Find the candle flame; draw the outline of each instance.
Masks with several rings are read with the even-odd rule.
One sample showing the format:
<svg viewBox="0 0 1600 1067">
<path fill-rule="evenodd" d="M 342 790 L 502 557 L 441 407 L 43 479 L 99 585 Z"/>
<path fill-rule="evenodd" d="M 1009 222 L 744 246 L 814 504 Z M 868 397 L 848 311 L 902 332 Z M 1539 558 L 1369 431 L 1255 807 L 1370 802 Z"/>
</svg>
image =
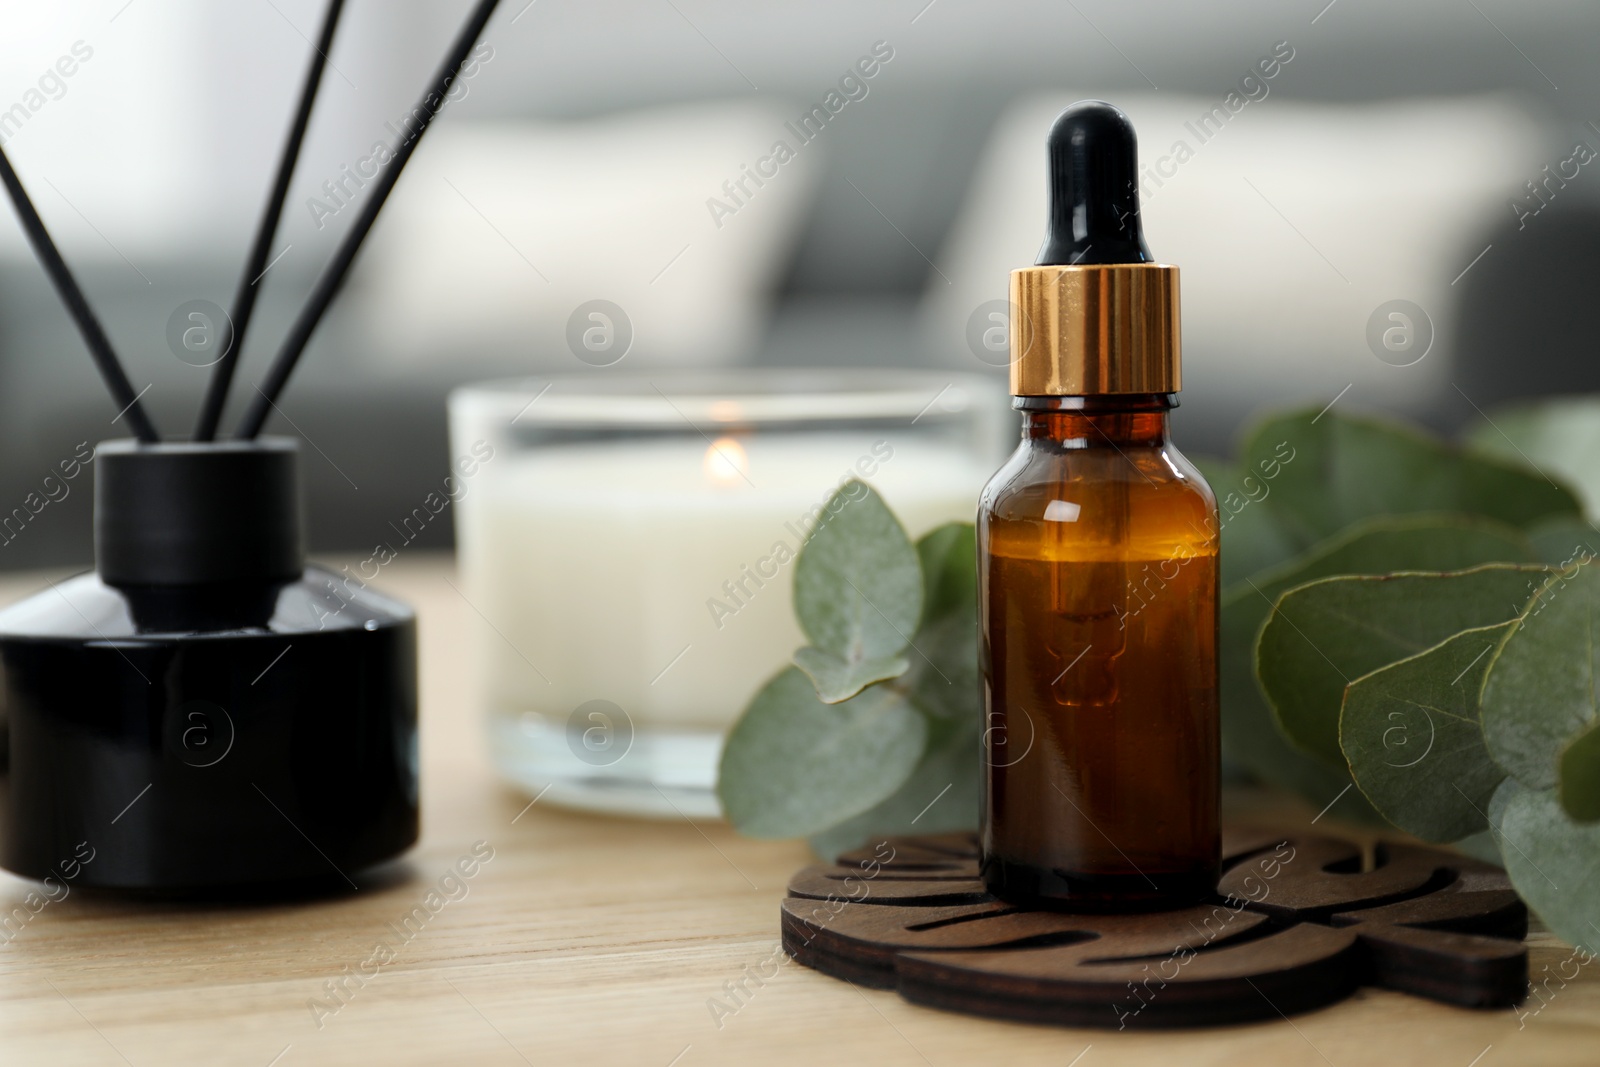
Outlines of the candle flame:
<svg viewBox="0 0 1600 1067">
<path fill-rule="evenodd" d="M 744 480 L 749 468 L 748 456 L 743 446 L 735 438 L 723 437 L 712 442 L 706 451 L 703 463 L 704 475 L 711 484 L 724 486 L 732 485 Z"/>
</svg>

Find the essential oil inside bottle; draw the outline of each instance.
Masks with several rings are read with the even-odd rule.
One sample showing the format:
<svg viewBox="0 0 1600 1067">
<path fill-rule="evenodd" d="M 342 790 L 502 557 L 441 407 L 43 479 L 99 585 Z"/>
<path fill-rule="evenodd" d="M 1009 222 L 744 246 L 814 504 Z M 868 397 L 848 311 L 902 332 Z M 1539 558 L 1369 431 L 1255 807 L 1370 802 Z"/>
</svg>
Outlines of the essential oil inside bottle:
<svg viewBox="0 0 1600 1067">
<path fill-rule="evenodd" d="M 1133 132 L 1125 116 L 1107 103 L 1085 102 L 1066 110 L 1051 130 L 1052 224 L 1039 265 L 1013 273 L 1013 392 L 1024 419 L 1022 445 L 985 490 L 978 526 L 986 716 L 981 847 L 984 880 L 992 893 L 1015 902 L 1076 910 L 1138 910 L 1190 903 L 1214 891 L 1220 855 L 1217 667 L 1218 527 L 1215 500 L 1199 473 L 1170 443 L 1167 418 L 1180 384 L 1176 268 L 1152 262 L 1139 228 Z"/>
</svg>

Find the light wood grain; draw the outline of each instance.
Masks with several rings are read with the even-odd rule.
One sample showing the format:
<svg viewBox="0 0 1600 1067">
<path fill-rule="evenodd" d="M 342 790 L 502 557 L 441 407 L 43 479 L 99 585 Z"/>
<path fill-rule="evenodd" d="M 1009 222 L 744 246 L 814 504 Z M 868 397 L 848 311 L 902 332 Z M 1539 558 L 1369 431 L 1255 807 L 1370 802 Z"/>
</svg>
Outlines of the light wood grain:
<svg viewBox="0 0 1600 1067">
<path fill-rule="evenodd" d="M 789 875 L 811 858 L 799 844 L 743 841 L 722 825 L 618 820 L 563 812 L 498 785 L 485 757 L 468 667 L 471 612 L 451 586 L 449 559 L 413 555 L 388 566 L 380 586 L 419 608 L 422 640 L 424 831 L 421 843 L 388 879 L 347 897 L 290 905 L 189 906 L 140 904 L 76 892 L 40 912 L 0 953 L 0 1064 L 105 1065 L 517 1064 L 760 1065 L 829 1063 L 960 1065 L 1250 1064 L 1427 1065 L 1490 1067 L 1596 1063 L 1600 1058 L 1600 979 L 1593 964 L 1555 991 L 1537 1015 L 1453 1009 L 1393 993 L 1365 990 L 1341 1005 L 1284 1021 L 1198 1032 L 1143 1034 L 1065 1030 L 990 1022 L 917 1008 L 889 993 L 863 991 L 787 963 L 718 1025 L 711 1004 L 776 952 L 779 902 Z M 460 899 L 447 905 L 320 1028 L 308 1002 L 325 995 L 323 983 L 361 965 L 439 878 L 480 839 L 495 849 Z M 1532 937 L 1532 971 L 1553 973 L 1571 951 L 1545 934 Z M 0 874 L 0 908 L 19 903 L 32 884 Z M 41 585 L 37 576 L 0 585 L 0 600 L 12 600 Z M 1283 804 L 1285 825 L 1306 825 L 1316 812 Z"/>
</svg>

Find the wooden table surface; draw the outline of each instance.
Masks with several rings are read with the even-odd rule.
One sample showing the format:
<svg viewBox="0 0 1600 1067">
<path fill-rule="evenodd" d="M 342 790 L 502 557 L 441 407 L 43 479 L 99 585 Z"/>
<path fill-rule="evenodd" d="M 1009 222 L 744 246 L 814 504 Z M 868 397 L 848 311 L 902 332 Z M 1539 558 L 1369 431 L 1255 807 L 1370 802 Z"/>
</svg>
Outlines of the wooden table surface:
<svg viewBox="0 0 1600 1067">
<path fill-rule="evenodd" d="M 102 1065 L 525 1064 L 633 1064 L 645 1067 L 784 1064 L 1039 1065 L 1177 1064 L 1492 1067 L 1600 1063 L 1600 967 L 1589 966 L 1563 986 L 1555 979 L 1538 1013 L 1458 1010 L 1391 992 L 1366 990 L 1342 1004 L 1287 1020 L 1202 1031 L 1142 1034 L 1048 1028 L 981 1020 L 912 1006 L 891 993 L 861 990 L 788 963 L 719 1024 L 709 1002 L 777 953 L 778 905 L 790 873 L 810 859 L 802 844 L 742 840 L 720 823 L 626 821 L 563 811 L 499 785 L 487 762 L 468 664 L 470 610 L 451 587 L 449 558 L 414 554 L 387 567 L 378 587 L 412 602 L 420 616 L 424 833 L 397 875 L 347 896 L 298 904 L 209 906 L 137 903 L 76 892 L 43 908 L 0 952 L 0 1064 Z M 375 943 L 399 943 L 392 929 L 478 841 L 494 856 L 387 964 L 371 963 Z M 1554 974 L 1571 950 L 1542 932 L 1531 937 L 1531 971 Z M 34 884 L 0 873 L 0 909 L 19 905 Z M 28 594 L 42 583 L 36 575 L 0 582 L 0 602 Z M 1304 826 L 1315 813 L 1286 803 L 1278 808 L 1286 827 Z M 344 1002 L 329 999 L 326 982 L 346 979 Z"/>
</svg>

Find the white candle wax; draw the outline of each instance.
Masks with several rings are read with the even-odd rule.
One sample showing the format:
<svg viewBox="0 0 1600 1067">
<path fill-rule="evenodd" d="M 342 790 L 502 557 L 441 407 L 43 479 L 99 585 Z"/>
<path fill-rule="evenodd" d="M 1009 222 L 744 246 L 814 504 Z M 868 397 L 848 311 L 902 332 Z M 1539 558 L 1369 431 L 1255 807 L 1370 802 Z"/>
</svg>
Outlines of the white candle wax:
<svg viewBox="0 0 1600 1067">
<path fill-rule="evenodd" d="M 560 721 L 590 699 L 610 700 L 626 712 L 636 729 L 723 730 L 805 640 L 791 610 L 794 558 L 817 510 L 846 477 L 858 476 L 878 490 L 914 538 L 947 521 L 972 521 L 980 488 L 992 472 L 967 450 L 916 434 L 873 435 L 832 432 L 720 438 L 714 448 L 691 436 L 550 446 L 497 454 L 472 495 L 462 502 L 461 553 L 470 598 L 492 626 L 482 639 L 488 700 L 499 715 L 534 713 Z"/>
</svg>

